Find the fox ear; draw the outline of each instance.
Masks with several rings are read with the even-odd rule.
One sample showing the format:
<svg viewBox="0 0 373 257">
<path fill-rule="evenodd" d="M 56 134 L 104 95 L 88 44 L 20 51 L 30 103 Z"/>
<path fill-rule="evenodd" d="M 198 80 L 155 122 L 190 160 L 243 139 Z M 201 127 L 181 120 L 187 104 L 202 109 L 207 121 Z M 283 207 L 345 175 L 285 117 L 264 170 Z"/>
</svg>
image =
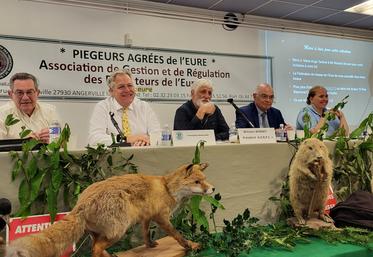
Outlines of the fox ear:
<svg viewBox="0 0 373 257">
<path fill-rule="evenodd" d="M 207 163 L 201 163 L 200 166 L 201 171 L 203 171 L 210 165 Z"/>
<path fill-rule="evenodd" d="M 190 164 L 186 167 L 185 172 L 185 177 L 187 177 L 191 175 L 193 168 L 194 164 Z"/>
</svg>

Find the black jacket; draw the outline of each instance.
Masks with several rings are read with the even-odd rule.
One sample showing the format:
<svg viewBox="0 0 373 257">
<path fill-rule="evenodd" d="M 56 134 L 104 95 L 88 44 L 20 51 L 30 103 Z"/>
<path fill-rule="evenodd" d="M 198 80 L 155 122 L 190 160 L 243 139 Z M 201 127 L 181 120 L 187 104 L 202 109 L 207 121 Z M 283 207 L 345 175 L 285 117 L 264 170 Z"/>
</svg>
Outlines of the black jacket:
<svg viewBox="0 0 373 257">
<path fill-rule="evenodd" d="M 229 128 L 222 114 L 220 109 L 216 106 L 215 112 L 211 115 L 207 115 L 201 120 L 196 116 L 197 110 L 192 101 L 189 100 L 177 109 L 175 114 L 174 123 L 174 130 L 192 130 L 209 129 L 213 129 L 215 133 L 216 140 L 227 140 L 229 137 Z"/>
</svg>

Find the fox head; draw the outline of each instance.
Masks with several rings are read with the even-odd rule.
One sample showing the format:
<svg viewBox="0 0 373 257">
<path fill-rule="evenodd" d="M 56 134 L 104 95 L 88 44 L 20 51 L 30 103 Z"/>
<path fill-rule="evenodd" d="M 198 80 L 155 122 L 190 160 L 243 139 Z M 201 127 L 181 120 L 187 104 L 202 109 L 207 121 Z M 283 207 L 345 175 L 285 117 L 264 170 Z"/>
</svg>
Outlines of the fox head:
<svg viewBox="0 0 373 257">
<path fill-rule="evenodd" d="M 206 181 L 206 177 L 203 172 L 208 166 L 207 162 L 200 164 L 194 164 L 184 165 L 176 171 L 168 176 L 168 182 L 169 180 L 168 186 L 169 190 L 176 194 L 178 198 L 181 198 L 193 195 L 198 195 L 211 194 L 215 189 L 211 184 Z"/>
</svg>

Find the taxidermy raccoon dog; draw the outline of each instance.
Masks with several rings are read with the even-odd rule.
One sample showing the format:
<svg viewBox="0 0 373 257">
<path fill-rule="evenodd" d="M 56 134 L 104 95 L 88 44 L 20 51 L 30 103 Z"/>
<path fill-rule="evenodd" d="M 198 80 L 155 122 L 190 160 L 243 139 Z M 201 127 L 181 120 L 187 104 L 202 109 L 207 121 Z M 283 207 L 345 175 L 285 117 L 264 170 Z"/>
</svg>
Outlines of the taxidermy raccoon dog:
<svg viewBox="0 0 373 257">
<path fill-rule="evenodd" d="M 330 218 L 324 215 L 324 210 L 333 174 L 333 169 L 332 162 L 329 157 L 328 149 L 323 142 L 315 138 L 310 138 L 302 142 L 291 165 L 289 173 L 290 200 L 297 220 L 300 225 L 305 225 L 307 220 L 316 214 L 318 218 L 327 222 L 333 222 Z"/>
<path fill-rule="evenodd" d="M 76 205 L 70 213 L 61 220 L 39 233 L 14 240 L 6 250 L 6 257 L 59 257 L 64 250 L 74 242 L 78 241 L 85 231 L 89 232 L 93 238 L 92 257 L 107 257 L 111 256 L 105 249 L 119 240 L 125 233 L 128 228 L 136 223 L 142 223 L 144 240 L 147 247 L 155 247 L 157 243 L 150 240 L 149 229 L 149 224 L 152 219 L 166 232 L 177 240 L 179 244 L 185 248 L 197 249 L 199 244 L 186 240 L 172 225 L 169 220 L 172 212 L 182 200 L 193 195 L 211 194 L 214 190 L 212 185 L 208 183 L 202 171 L 209 165 L 205 164 L 191 164 L 182 166 L 170 174 L 163 176 L 150 176 L 138 174 L 130 174 L 112 177 L 103 181 L 97 182 L 89 186 L 81 195 Z"/>
</svg>

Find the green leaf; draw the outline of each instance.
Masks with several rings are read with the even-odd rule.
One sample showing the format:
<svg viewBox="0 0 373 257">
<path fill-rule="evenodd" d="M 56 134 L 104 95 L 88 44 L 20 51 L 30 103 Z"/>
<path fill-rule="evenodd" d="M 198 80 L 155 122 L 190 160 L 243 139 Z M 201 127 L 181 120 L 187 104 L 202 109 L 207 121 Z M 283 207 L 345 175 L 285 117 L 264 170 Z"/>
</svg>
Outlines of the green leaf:
<svg viewBox="0 0 373 257">
<path fill-rule="evenodd" d="M 53 141 L 47 145 L 47 147 L 48 151 L 52 152 L 56 152 L 55 151 L 59 150 L 60 146 L 56 141 Z"/>
<path fill-rule="evenodd" d="M 6 118 L 4 123 L 6 124 L 4 125 L 8 127 L 13 125 L 19 122 L 20 120 L 13 117 L 13 114 L 8 114 Z"/>
<path fill-rule="evenodd" d="M 350 96 L 348 95 L 346 96 L 340 101 L 331 109 L 334 111 L 336 111 L 344 108 L 344 107 L 347 103 L 346 99 Z"/>
<path fill-rule="evenodd" d="M 30 133 L 31 135 L 32 131 L 33 130 L 27 129 L 23 126 L 22 125 L 22 130 L 19 134 L 20 138 L 26 138 Z"/>
<path fill-rule="evenodd" d="M 74 193 L 74 197 L 75 196 L 79 195 L 81 191 L 81 187 L 80 184 L 75 184 L 75 189 L 73 195 Z"/>
<path fill-rule="evenodd" d="M 214 206 L 224 210 L 225 208 L 220 202 L 211 196 L 207 195 L 204 195 L 203 198 L 203 200 L 205 200 Z"/>
<path fill-rule="evenodd" d="M 361 151 L 368 151 L 372 152 L 373 150 L 373 143 L 369 142 L 364 142 L 360 144 L 359 147 Z"/>
<path fill-rule="evenodd" d="M 40 170 L 39 171 L 36 176 L 31 179 L 31 188 L 30 201 L 33 202 L 38 196 L 40 192 L 41 184 L 46 173 Z"/>
<path fill-rule="evenodd" d="M 201 150 L 204 146 L 204 143 L 207 141 L 201 140 L 197 143 L 195 150 L 194 159 L 193 157 L 192 163 L 195 164 L 199 164 L 201 162 L 200 155 L 200 148 Z"/>
<path fill-rule="evenodd" d="M 26 173 L 28 178 L 31 179 L 34 177 L 38 170 L 37 163 L 37 159 L 35 158 L 31 158 L 25 170 Z"/>
<path fill-rule="evenodd" d="M 356 139 L 354 138 L 359 138 L 364 131 L 366 130 L 367 126 L 368 125 L 371 118 L 371 115 L 370 115 L 366 118 L 365 118 L 355 130 L 351 132 L 350 137 L 351 138 Z"/>
<path fill-rule="evenodd" d="M 365 127 L 359 127 L 357 128 L 353 131 L 351 132 L 350 137 L 350 138 L 355 139 L 359 138 L 365 130 Z"/>
<path fill-rule="evenodd" d="M 15 163 L 13 168 L 11 178 L 13 182 L 18 176 L 23 167 L 23 164 L 21 160 L 19 158 Z"/>
<path fill-rule="evenodd" d="M 339 137 L 336 144 L 335 150 L 335 154 L 338 156 L 343 155 L 345 151 L 345 148 L 348 142 L 346 138 L 344 137 Z"/>
<path fill-rule="evenodd" d="M 250 212 L 248 208 L 246 208 L 243 214 L 243 219 L 246 220 L 250 218 Z"/>
<path fill-rule="evenodd" d="M 61 137 L 62 141 L 68 142 L 71 134 L 71 131 L 69 126 L 66 122 L 64 126 L 64 127 L 61 132 L 60 139 Z"/>
<path fill-rule="evenodd" d="M 202 196 L 198 195 L 194 195 L 196 196 L 192 196 L 190 200 L 190 204 L 192 213 L 194 216 L 194 214 L 198 215 L 198 213 L 197 213 L 199 209 L 200 204 L 202 199 Z"/>
<path fill-rule="evenodd" d="M 57 150 L 51 153 L 50 154 L 49 158 L 50 160 L 49 164 L 51 168 L 51 169 L 55 170 L 58 169 L 60 162 L 60 154 L 58 150 L 56 149 Z"/>
<path fill-rule="evenodd" d="M 194 215 L 194 219 L 195 218 L 198 225 L 201 226 L 202 226 L 207 230 L 209 229 L 209 225 L 206 215 L 205 217 L 205 213 L 202 211 L 200 209 L 197 215 Z"/>
<path fill-rule="evenodd" d="M 18 198 L 22 209 L 24 209 L 25 206 L 28 206 L 29 201 L 30 197 L 30 187 L 26 179 L 23 179 L 21 182 L 19 187 Z"/>
<path fill-rule="evenodd" d="M 22 148 L 22 152 L 25 154 L 33 150 L 35 146 L 39 144 L 40 143 L 36 140 L 34 139 L 30 139 L 32 140 L 29 140 L 23 143 Z"/>
<path fill-rule="evenodd" d="M 52 187 L 48 187 L 46 191 L 47 197 L 48 210 L 51 217 L 51 221 L 52 223 L 56 220 L 55 219 L 57 212 L 57 200 L 58 190 L 57 192 L 52 189 Z"/>
<path fill-rule="evenodd" d="M 58 191 L 61 185 L 63 177 L 62 173 L 60 169 L 57 169 L 52 171 L 52 175 L 51 180 L 52 188 L 54 191 Z"/>
</svg>

